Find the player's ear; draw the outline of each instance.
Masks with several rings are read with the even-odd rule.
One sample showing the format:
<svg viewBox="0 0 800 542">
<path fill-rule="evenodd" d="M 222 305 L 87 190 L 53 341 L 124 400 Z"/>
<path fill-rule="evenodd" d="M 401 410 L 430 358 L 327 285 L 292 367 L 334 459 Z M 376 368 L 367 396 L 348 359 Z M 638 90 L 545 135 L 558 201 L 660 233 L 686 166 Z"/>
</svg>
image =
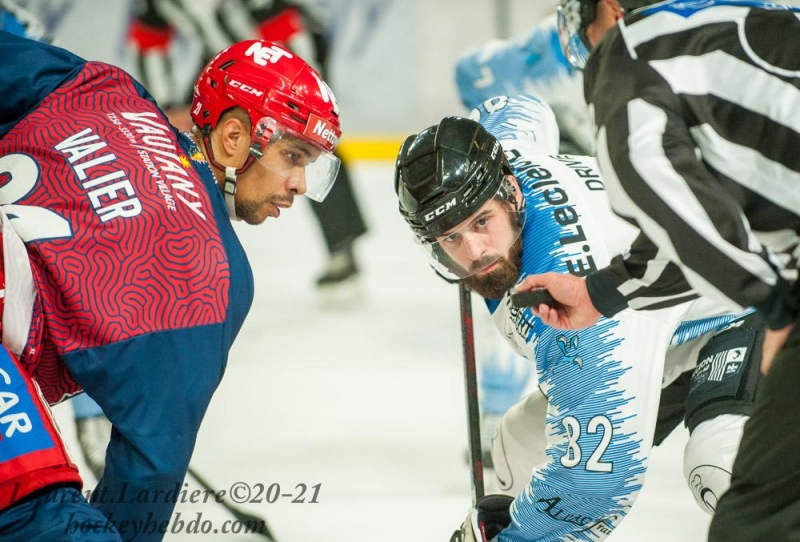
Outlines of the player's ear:
<svg viewBox="0 0 800 542">
<path fill-rule="evenodd" d="M 507 173 L 506 178 L 510 190 L 513 191 L 514 201 L 517 211 L 520 211 L 522 208 L 522 204 L 523 200 L 521 188 L 515 176 Z"/>
<path fill-rule="evenodd" d="M 221 146 L 225 154 L 229 156 L 235 156 L 242 153 L 242 149 L 249 149 L 249 131 L 242 120 L 232 116 L 221 122 L 219 127 L 220 129 Z"/>
</svg>

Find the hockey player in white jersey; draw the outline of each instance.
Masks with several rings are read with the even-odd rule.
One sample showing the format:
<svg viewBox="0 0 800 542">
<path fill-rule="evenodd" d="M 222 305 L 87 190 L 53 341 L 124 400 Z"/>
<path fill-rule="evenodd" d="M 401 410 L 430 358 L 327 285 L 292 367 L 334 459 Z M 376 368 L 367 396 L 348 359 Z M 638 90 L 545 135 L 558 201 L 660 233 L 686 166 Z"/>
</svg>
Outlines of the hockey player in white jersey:
<svg viewBox="0 0 800 542">
<path fill-rule="evenodd" d="M 556 16 L 554 12 L 542 19 L 524 35 L 514 39 L 489 41 L 461 55 L 455 66 L 455 80 L 460 99 L 468 111 L 495 96 L 531 93 L 540 97 L 551 107 L 559 128 L 558 153 L 590 155 L 592 144 L 591 119 L 583 95 L 583 73 L 573 68 L 568 61 L 560 45 Z M 483 443 L 483 461 L 485 467 L 494 467 L 490 452 L 490 439 L 504 413 L 522 398 L 522 393 L 535 385 L 531 372 L 524 370 L 531 365 L 527 360 L 511 352 L 501 337 L 482 333 L 478 363 L 480 391 L 481 435 Z M 477 318 L 475 324 L 478 331 L 492 327 L 487 316 Z"/>
<path fill-rule="evenodd" d="M 437 272 L 450 280 L 461 280 L 483 297 L 497 327 L 518 352 L 533 361 L 540 388 L 508 412 L 494 437 L 493 456 L 499 485 L 508 496 L 491 495 L 480 500 L 453 540 L 543 541 L 600 540 L 610 535 L 632 506 L 644 482 L 651 447 L 662 440 L 683 420 L 692 432 L 684 455 L 684 473 L 700 506 L 712 513 L 718 496 L 728 487 L 730 469 L 751 404 L 758 376 L 762 327 L 753 313 L 727 314 L 704 299 L 688 298 L 683 305 L 644 314 L 628 310 L 579 332 L 549 329 L 527 308 L 515 308 L 511 302 L 512 288 L 529 274 L 556 271 L 582 276 L 604 265 L 633 241 L 639 231 L 612 214 L 594 158 L 557 154 L 558 130 L 550 107 L 534 96 L 492 98 L 473 111 L 469 118 L 449 117 L 404 141 L 396 165 L 395 185 L 401 213 Z"/>
</svg>

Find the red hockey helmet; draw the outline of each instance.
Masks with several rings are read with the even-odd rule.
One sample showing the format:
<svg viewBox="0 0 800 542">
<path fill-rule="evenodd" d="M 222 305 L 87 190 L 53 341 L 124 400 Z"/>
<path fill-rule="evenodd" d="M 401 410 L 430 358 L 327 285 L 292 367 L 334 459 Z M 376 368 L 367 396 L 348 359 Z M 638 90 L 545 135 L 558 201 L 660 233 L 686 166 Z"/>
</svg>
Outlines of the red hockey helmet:
<svg viewBox="0 0 800 542">
<path fill-rule="evenodd" d="M 288 134 L 309 143 L 321 151 L 320 157 L 306 168 L 307 196 L 321 201 L 330 189 L 338 171 L 339 161 L 333 154 L 341 135 L 338 106 L 334 94 L 318 73 L 299 57 L 285 48 L 266 40 L 248 40 L 231 45 L 216 55 L 204 68 L 195 82 L 191 113 L 193 121 L 206 135 L 216 126 L 224 112 L 236 106 L 243 108 L 249 116 L 251 123 L 252 151 L 256 158 L 261 156 L 266 145 L 276 135 Z M 249 166 L 249 162 L 240 171 Z"/>
</svg>

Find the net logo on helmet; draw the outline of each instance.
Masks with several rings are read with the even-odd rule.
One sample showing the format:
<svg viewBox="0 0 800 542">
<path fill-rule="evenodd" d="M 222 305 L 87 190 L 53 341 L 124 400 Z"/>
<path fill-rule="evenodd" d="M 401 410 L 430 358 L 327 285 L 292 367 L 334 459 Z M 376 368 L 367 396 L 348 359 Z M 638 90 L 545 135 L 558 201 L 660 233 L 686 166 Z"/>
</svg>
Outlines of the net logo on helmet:
<svg viewBox="0 0 800 542">
<path fill-rule="evenodd" d="M 317 82 L 320 92 L 321 97 L 325 103 L 331 103 L 332 105 L 334 114 L 338 115 L 339 113 L 338 103 L 332 91 L 328 85 L 318 77 L 316 73 L 311 72 L 311 74 Z"/>
<path fill-rule="evenodd" d="M 333 152 L 341 134 L 338 117 L 338 105 L 331 90 L 302 58 L 278 45 L 264 40 L 247 40 L 229 46 L 208 63 L 196 81 L 191 114 L 195 124 L 207 132 L 216 127 L 222 115 L 233 107 L 242 107 L 250 117 L 253 141 L 259 144 L 255 152 L 263 152 L 263 148 L 274 133 L 292 134 L 317 146 L 325 152 Z M 263 131 L 260 126 L 262 119 L 273 119 L 273 130 Z"/>
<path fill-rule="evenodd" d="M 282 58 L 293 58 L 294 55 L 285 49 L 274 46 L 266 46 L 259 42 L 255 42 L 249 47 L 245 53 L 245 56 L 252 56 L 254 62 L 261 66 L 267 66 L 268 63 L 276 63 Z"/>
<path fill-rule="evenodd" d="M 325 120 L 310 112 L 309 119 L 303 133 L 307 138 L 317 143 L 320 147 L 327 148 L 335 148 L 338 144 L 341 132 L 334 126 Z"/>
</svg>

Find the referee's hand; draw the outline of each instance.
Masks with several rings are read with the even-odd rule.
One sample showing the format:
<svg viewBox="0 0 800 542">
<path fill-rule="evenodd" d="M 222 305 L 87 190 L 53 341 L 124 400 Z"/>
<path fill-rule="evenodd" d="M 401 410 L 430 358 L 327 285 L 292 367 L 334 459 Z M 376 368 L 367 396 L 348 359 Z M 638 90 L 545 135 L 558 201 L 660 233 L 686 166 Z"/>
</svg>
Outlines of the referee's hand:
<svg viewBox="0 0 800 542">
<path fill-rule="evenodd" d="M 531 308 L 532 310 L 546 325 L 562 329 L 583 329 L 596 323 L 603 316 L 594 306 L 589 296 L 585 280 L 572 275 L 550 272 L 545 274 L 529 276 L 515 288 L 517 292 L 522 292 L 540 288 L 546 289 L 555 301 L 554 306 L 540 304 Z"/>
</svg>

